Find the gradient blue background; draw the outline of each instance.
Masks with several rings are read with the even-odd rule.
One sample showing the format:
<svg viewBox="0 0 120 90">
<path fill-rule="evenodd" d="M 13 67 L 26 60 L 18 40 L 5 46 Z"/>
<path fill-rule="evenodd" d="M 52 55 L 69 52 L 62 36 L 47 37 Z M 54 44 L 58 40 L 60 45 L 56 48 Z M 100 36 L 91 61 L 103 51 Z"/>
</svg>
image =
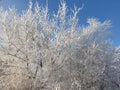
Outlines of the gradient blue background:
<svg viewBox="0 0 120 90">
<path fill-rule="evenodd" d="M 79 19 L 79 23 L 82 24 L 86 24 L 87 17 L 88 18 L 94 17 L 97 18 L 102 22 L 106 20 L 111 20 L 112 24 L 112 28 L 110 30 L 112 33 L 112 37 L 111 41 L 113 46 L 117 46 L 120 45 L 120 0 L 65 0 L 67 4 L 68 8 L 73 8 L 74 5 L 78 6 L 76 7 L 81 7 L 82 5 L 83 4 L 84 4 L 84 8 L 83 9 L 78 15 Z M 6 10 L 10 7 L 15 7 L 18 11 L 18 13 L 21 13 L 22 10 L 26 10 L 28 7 L 29 0 L 0 0 L 0 7 L 4 7 L 2 8 Z M 57 11 L 59 3 L 60 3 L 60 0 L 48 0 L 49 10 L 49 12 L 56 11 Z M 44 5 L 46 4 L 46 0 L 32 0 L 34 4 L 36 1 L 40 4 Z"/>
</svg>

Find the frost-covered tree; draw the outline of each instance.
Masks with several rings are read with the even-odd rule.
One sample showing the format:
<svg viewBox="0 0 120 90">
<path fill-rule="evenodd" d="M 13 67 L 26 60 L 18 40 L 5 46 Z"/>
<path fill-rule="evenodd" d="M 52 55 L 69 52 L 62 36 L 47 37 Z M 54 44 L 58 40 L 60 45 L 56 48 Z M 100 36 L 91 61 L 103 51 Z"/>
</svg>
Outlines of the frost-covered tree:
<svg viewBox="0 0 120 90">
<path fill-rule="evenodd" d="M 48 7 L 43 7 L 36 4 L 34 8 L 32 2 L 30 2 L 28 10 L 23 12 L 21 15 L 18 15 L 15 9 L 10 9 L 5 11 L 2 9 L 0 9 L 0 89 L 3 90 L 109 90 L 120 90 L 120 79 L 119 68 L 120 64 L 116 62 L 120 61 L 118 60 L 120 50 L 111 48 L 106 38 L 109 33 L 107 30 L 111 25 L 109 21 L 101 22 L 96 19 L 92 18 L 87 20 L 88 26 L 80 26 L 78 22 L 77 14 L 82 8 L 73 7 L 75 8 L 69 12 L 65 2 L 63 1 L 60 5 L 57 13 L 49 14 Z"/>
</svg>

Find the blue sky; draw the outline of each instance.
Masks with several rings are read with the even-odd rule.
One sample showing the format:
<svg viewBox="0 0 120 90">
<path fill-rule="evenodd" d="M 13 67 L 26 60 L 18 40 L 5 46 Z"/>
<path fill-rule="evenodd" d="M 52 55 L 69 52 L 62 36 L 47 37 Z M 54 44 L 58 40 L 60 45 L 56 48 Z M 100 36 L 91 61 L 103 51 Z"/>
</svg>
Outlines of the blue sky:
<svg viewBox="0 0 120 90">
<path fill-rule="evenodd" d="M 81 7 L 82 5 L 83 4 L 84 4 L 84 8 L 83 9 L 78 15 L 79 19 L 79 23 L 82 24 L 86 24 L 87 17 L 88 18 L 98 18 L 100 21 L 111 20 L 112 24 L 112 28 L 110 29 L 112 33 L 112 44 L 113 46 L 117 46 L 120 45 L 120 0 L 65 0 L 67 3 L 68 8 L 73 8 L 74 5 L 78 6 L 76 7 Z M 10 7 L 14 7 L 18 10 L 19 14 L 22 10 L 26 10 L 28 8 L 28 4 L 29 0 L 1 0 L 0 3 L 0 7 L 1 5 L 4 9 L 8 9 Z M 49 6 L 49 10 L 50 12 L 55 11 L 57 11 L 59 3 L 60 0 L 48 0 Z M 47 0 L 32 0 L 34 4 L 36 1 L 40 4 L 41 4 L 45 5 L 46 1 Z"/>
</svg>

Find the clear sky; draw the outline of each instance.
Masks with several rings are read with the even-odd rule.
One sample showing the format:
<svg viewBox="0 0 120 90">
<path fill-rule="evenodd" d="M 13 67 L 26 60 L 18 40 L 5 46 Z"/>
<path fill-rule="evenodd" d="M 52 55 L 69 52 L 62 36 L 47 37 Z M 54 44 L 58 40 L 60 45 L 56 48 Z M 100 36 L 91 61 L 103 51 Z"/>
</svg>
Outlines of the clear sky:
<svg viewBox="0 0 120 90">
<path fill-rule="evenodd" d="M 113 46 L 117 46 L 120 45 L 120 0 L 65 0 L 67 4 L 68 8 L 73 8 L 74 5 L 78 6 L 76 7 L 81 7 L 82 5 L 83 4 L 84 4 L 84 8 L 83 9 L 78 16 L 79 18 L 79 22 L 82 24 L 86 24 L 86 22 L 87 18 L 91 18 L 91 17 L 95 18 L 94 17 L 99 19 L 100 21 L 111 20 L 112 24 L 111 33 L 112 31 L 112 44 Z M 18 10 L 19 14 L 22 10 L 26 10 L 28 8 L 28 4 L 29 0 L 0 0 L 0 6 L 4 7 L 2 8 L 4 9 L 8 9 L 10 7 L 14 7 Z M 59 3 L 60 0 L 48 0 L 49 10 L 50 12 L 55 11 L 57 11 Z M 46 0 L 32 0 L 34 4 L 37 1 L 39 3 L 43 5 L 45 5 L 46 1 Z"/>
</svg>

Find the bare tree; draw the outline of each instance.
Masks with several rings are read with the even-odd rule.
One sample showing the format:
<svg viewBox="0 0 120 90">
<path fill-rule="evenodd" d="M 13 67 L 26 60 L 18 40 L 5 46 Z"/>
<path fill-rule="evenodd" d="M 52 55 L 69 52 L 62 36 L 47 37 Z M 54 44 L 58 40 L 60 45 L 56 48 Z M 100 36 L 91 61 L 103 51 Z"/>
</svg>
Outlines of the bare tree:
<svg viewBox="0 0 120 90">
<path fill-rule="evenodd" d="M 74 7 L 70 15 L 68 15 L 66 3 L 63 1 L 60 5 L 57 13 L 50 15 L 48 11 L 48 7 L 42 7 L 36 4 L 34 8 L 31 1 L 28 10 L 24 12 L 20 15 L 17 14 L 15 9 L 10 9 L 6 11 L 0 9 L 0 67 L 0 89 L 3 90 L 42 90 L 99 90 L 103 90 L 107 87 L 112 90 L 115 85 L 119 90 L 119 82 L 112 80 L 112 71 L 107 67 L 112 67 L 112 64 L 116 57 L 114 54 L 114 49 L 110 48 L 109 43 L 106 39 L 106 35 L 110 32 L 106 31 L 111 27 L 109 20 L 102 23 L 95 19 L 94 18 L 88 19 L 88 26 L 80 26 L 78 22 L 77 13 L 83 8 Z M 119 78 L 118 70 L 116 76 Z M 111 73 L 111 75 L 108 79 L 108 77 Z M 109 86 L 113 84 L 113 87 Z"/>
</svg>

